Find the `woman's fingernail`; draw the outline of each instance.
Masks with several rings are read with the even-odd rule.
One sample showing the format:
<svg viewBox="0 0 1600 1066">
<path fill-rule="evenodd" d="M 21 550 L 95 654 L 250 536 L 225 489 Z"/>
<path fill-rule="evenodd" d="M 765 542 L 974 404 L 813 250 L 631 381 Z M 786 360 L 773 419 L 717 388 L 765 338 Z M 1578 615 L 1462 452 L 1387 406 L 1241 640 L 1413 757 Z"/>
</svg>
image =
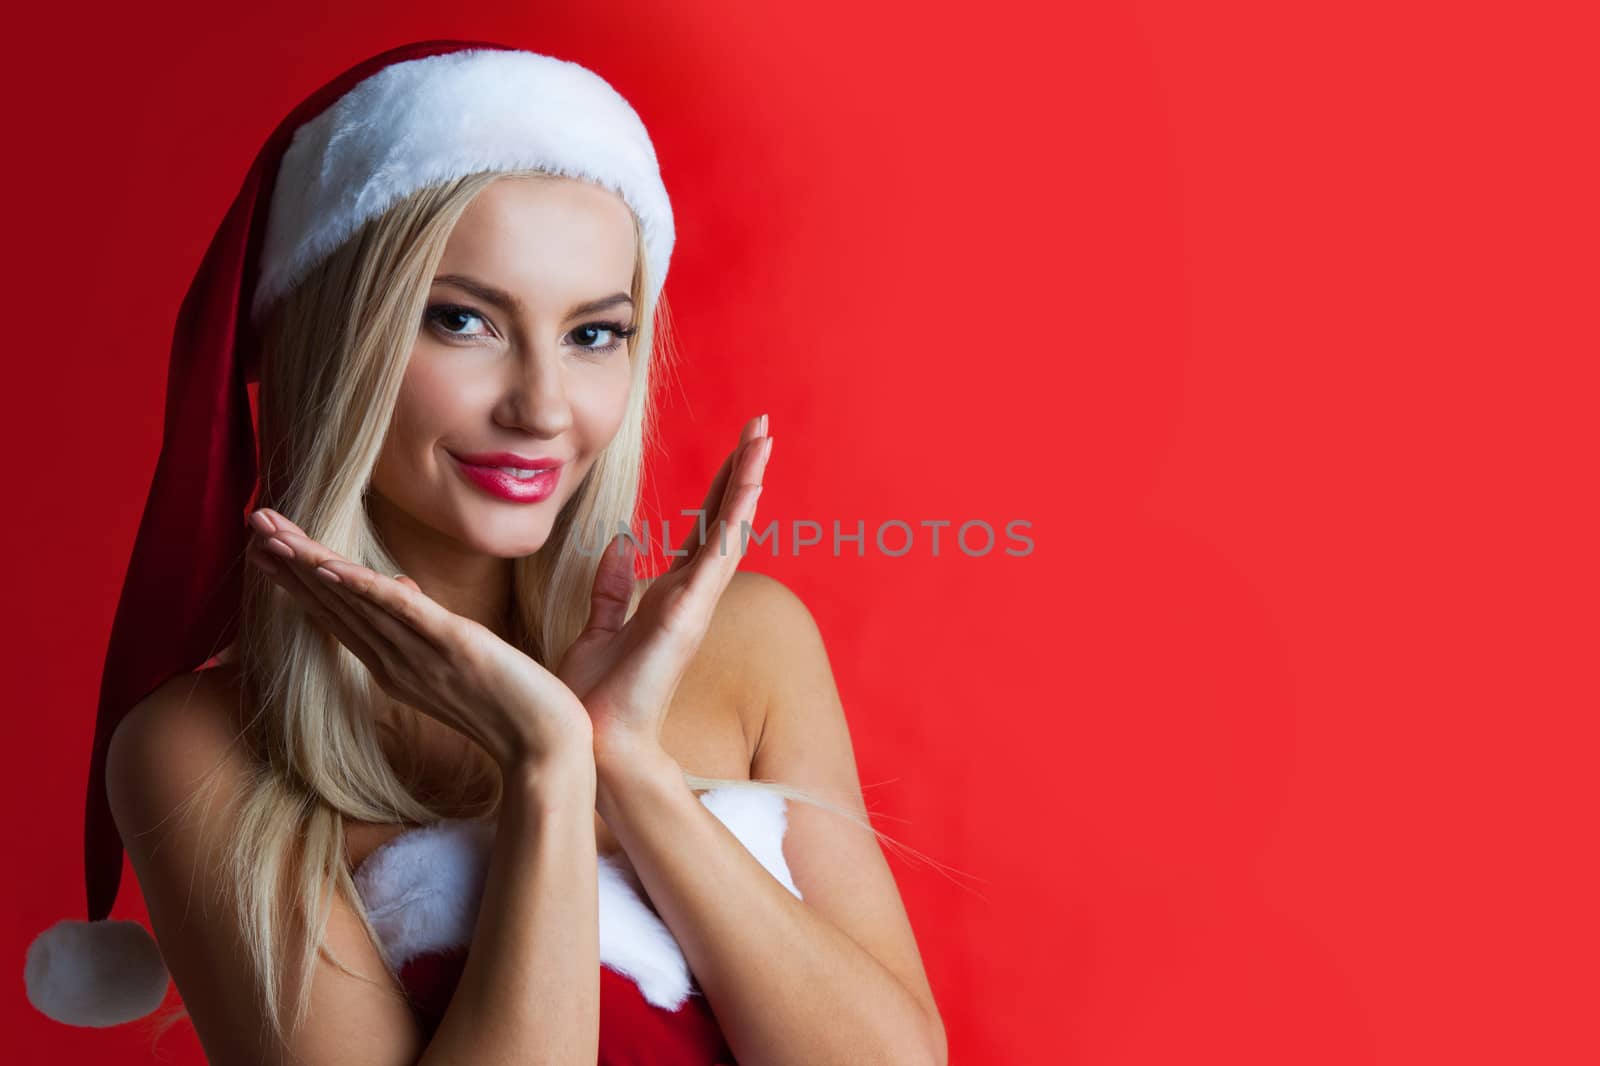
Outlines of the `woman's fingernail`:
<svg viewBox="0 0 1600 1066">
<path fill-rule="evenodd" d="M 276 531 L 275 527 L 270 519 L 266 516 L 264 512 L 258 510 L 250 515 L 249 520 L 254 527 L 261 532 L 270 535 Z"/>
<path fill-rule="evenodd" d="M 266 540 L 266 547 L 276 554 L 292 560 L 295 556 L 293 549 L 285 542 L 275 537 Z"/>
<path fill-rule="evenodd" d="M 320 566 L 315 569 L 318 576 L 334 584 L 342 583 L 342 579 L 335 573 L 325 567 Z"/>
</svg>

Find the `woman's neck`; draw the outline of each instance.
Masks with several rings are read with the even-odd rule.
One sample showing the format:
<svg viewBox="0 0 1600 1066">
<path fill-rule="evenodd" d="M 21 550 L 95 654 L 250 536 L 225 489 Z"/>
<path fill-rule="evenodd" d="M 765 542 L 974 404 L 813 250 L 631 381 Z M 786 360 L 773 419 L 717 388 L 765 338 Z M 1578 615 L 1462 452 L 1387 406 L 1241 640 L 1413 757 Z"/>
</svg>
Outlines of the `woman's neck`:
<svg viewBox="0 0 1600 1066">
<path fill-rule="evenodd" d="M 369 515 L 385 549 L 401 568 L 399 572 L 410 578 L 432 599 L 453 613 L 477 622 L 508 640 L 512 629 L 512 575 L 515 561 L 475 551 L 419 522 L 376 493 L 369 493 L 367 503 Z"/>
</svg>

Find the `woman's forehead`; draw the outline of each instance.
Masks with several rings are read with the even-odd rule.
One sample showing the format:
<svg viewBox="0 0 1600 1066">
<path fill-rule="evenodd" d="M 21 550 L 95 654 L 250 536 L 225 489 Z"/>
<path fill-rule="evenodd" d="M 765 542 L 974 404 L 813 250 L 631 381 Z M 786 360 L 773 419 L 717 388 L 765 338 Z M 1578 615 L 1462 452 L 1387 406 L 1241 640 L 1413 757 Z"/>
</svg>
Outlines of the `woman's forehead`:
<svg viewBox="0 0 1600 1066">
<path fill-rule="evenodd" d="M 535 180 L 503 179 L 490 184 L 469 204 L 451 232 L 436 274 L 469 276 L 513 295 L 532 306 L 560 304 L 574 299 L 591 299 L 600 291 L 628 290 L 637 256 L 637 240 L 631 212 L 619 196 L 591 183 L 563 178 Z"/>
</svg>

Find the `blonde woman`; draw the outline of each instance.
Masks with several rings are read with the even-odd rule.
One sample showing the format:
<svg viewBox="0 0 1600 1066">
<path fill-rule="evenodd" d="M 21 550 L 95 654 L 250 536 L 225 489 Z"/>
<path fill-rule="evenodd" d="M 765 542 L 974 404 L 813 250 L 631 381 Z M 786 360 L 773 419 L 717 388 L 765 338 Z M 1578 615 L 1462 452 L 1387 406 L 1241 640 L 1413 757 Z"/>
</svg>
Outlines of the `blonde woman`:
<svg viewBox="0 0 1600 1066">
<path fill-rule="evenodd" d="M 778 582 L 738 569 L 741 531 L 752 524 L 773 441 L 765 415 L 746 422 L 702 504 L 706 516 L 662 575 L 637 580 L 631 539 L 657 348 L 652 333 L 675 230 L 653 149 L 634 110 L 599 77 L 575 64 L 489 42 L 429 41 L 393 49 L 352 68 L 308 99 L 269 139 L 186 299 L 174 343 L 166 439 L 113 632 L 91 766 L 86 848 L 90 922 L 62 921 L 34 941 L 25 976 L 36 1007 L 69 1024 L 119 1024 L 153 1011 L 172 976 L 210 1061 L 396 1066 L 412 1063 L 944 1063 L 944 1031 L 896 885 L 863 809 L 850 739 L 820 636 L 806 608 Z M 125 846 L 148 907 L 156 944 L 135 923 L 107 921 Z M 244 402 L 246 382 L 259 383 L 256 437 Z"/>
</svg>

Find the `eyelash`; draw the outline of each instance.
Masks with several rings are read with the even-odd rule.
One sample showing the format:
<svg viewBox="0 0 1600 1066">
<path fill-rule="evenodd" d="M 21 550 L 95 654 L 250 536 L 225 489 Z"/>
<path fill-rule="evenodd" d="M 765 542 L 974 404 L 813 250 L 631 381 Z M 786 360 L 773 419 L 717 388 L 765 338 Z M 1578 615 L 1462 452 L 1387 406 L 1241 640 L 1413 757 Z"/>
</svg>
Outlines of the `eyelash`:
<svg viewBox="0 0 1600 1066">
<path fill-rule="evenodd" d="M 618 320 L 584 323 L 575 330 L 594 330 L 612 334 L 614 338 L 612 344 L 597 346 L 579 345 L 580 349 L 591 354 L 607 354 L 623 346 L 624 342 L 637 333 L 637 327 L 625 327 Z M 447 338 L 468 339 L 467 336 L 443 328 L 439 321 L 445 316 L 457 314 L 487 322 L 485 317 L 469 307 L 452 304 L 437 304 L 429 307 L 425 313 L 425 319 L 440 334 Z"/>
</svg>

